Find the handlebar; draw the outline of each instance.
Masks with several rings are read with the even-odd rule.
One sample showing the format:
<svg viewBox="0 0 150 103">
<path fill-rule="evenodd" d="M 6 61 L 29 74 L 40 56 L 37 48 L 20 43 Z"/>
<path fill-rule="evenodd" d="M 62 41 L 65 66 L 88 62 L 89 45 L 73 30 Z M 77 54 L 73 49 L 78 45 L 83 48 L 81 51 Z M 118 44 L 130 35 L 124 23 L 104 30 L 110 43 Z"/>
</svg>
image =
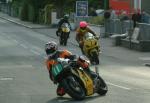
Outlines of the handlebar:
<svg viewBox="0 0 150 103">
<path fill-rule="evenodd" d="M 73 66 L 73 67 L 77 65 L 77 60 L 73 60 L 62 58 L 58 58 L 57 61 L 63 65 L 68 65 Z"/>
</svg>

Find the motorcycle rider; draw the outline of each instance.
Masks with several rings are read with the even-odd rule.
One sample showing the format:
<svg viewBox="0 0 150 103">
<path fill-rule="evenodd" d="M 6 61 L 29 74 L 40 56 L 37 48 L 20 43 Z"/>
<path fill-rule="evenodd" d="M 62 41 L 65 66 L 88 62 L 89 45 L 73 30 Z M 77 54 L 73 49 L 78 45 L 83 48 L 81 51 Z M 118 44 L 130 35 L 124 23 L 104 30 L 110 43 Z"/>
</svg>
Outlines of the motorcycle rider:
<svg viewBox="0 0 150 103">
<path fill-rule="evenodd" d="M 72 55 L 72 53 L 67 50 L 58 50 L 58 46 L 56 42 L 52 41 L 47 43 L 46 43 L 45 47 L 45 51 L 47 55 L 46 64 L 49 74 L 50 79 L 55 83 L 54 79 L 51 74 L 51 70 L 52 66 L 58 63 L 57 60 L 59 58 L 69 59 L 72 60 L 77 59 L 77 64 L 90 74 L 92 75 L 93 74 L 89 68 L 89 63 L 85 62 L 84 58 L 78 57 L 80 58 L 76 57 L 78 56 Z M 65 93 L 64 89 L 61 84 L 59 84 L 56 91 L 58 96 L 62 96 L 66 94 Z"/>
<path fill-rule="evenodd" d="M 70 23 L 68 19 L 69 19 L 69 16 L 67 15 L 63 15 L 65 16 L 61 19 L 60 20 L 58 23 L 58 31 L 57 29 L 56 34 L 58 37 L 61 30 L 61 25 L 64 23 L 68 23 L 68 24 L 71 30 L 71 26 Z M 68 38 L 70 33 L 69 31 Z"/>
<path fill-rule="evenodd" d="M 83 49 L 83 42 L 84 44 L 83 39 L 84 35 L 88 32 L 92 33 L 95 37 L 96 35 L 97 34 L 88 27 L 88 23 L 85 21 L 81 21 L 79 24 L 79 26 L 76 31 L 76 41 L 78 42 L 79 46 L 80 47 L 83 54 L 84 54 Z"/>
</svg>

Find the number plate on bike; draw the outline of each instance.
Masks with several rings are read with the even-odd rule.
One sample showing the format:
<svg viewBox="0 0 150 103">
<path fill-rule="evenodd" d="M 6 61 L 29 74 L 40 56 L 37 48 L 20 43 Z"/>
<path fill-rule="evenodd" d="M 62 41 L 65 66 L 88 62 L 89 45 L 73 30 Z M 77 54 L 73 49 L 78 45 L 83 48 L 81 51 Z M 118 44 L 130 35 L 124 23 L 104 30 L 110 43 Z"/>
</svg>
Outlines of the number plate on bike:
<svg viewBox="0 0 150 103">
<path fill-rule="evenodd" d="M 55 78 L 63 69 L 63 68 L 61 64 L 57 64 L 53 66 L 52 67 L 52 74 Z"/>
</svg>

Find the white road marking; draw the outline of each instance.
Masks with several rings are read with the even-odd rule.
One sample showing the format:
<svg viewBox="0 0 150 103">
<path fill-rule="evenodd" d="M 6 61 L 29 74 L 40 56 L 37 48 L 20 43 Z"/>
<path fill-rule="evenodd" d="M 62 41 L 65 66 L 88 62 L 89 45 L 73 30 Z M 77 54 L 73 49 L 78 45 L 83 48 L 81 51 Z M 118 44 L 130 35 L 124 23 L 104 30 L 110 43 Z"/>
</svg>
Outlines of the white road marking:
<svg viewBox="0 0 150 103">
<path fill-rule="evenodd" d="M 131 90 L 132 89 L 124 86 L 117 85 L 110 82 L 105 82 L 108 84 L 119 88 L 127 90 Z M 94 71 L 95 71 L 94 67 L 96 66 L 90 68 Z"/>
<path fill-rule="evenodd" d="M 31 52 L 37 55 L 40 55 L 40 53 L 34 50 L 30 49 Z"/>
<path fill-rule="evenodd" d="M 10 68 L 25 68 L 23 67 L 28 68 L 33 68 L 33 66 L 31 65 L 13 65 L 9 66 L 5 65 L 6 66 L 0 66 L 0 68 L 5 68 L 3 69 Z"/>
<path fill-rule="evenodd" d="M 5 23 L 8 22 L 0 19 L 1 24 L 2 23 Z"/>
<path fill-rule="evenodd" d="M 146 68 L 148 67 L 143 66 L 145 67 L 140 67 L 140 69 L 134 69 L 129 67 L 125 69 L 123 69 L 123 71 L 129 74 L 131 74 L 134 75 L 132 74 L 139 76 L 140 76 L 144 77 L 142 76 L 150 78 L 150 70 L 148 69 Z M 136 68 L 136 67 L 135 66 L 135 68 Z"/>
<path fill-rule="evenodd" d="M 150 57 L 139 57 L 140 60 L 150 60 Z"/>
<path fill-rule="evenodd" d="M 108 84 L 116 87 L 127 90 L 131 90 L 131 88 L 129 88 L 122 86 L 118 85 L 108 82 L 106 83 Z"/>
<path fill-rule="evenodd" d="M 28 48 L 26 45 L 22 44 L 19 45 L 26 49 Z"/>
<path fill-rule="evenodd" d="M 34 46 L 33 48 L 37 50 L 35 50 L 27 48 L 29 47 L 23 44 L 19 44 L 19 42 L 18 41 L 14 39 L 13 41 L 16 43 L 17 43 L 22 47 L 26 49 L 28 49 L 33 53 L 37 55 L 41 55 L 40 54 L 39 52 L 36 52 L 42 49 L 39 48 Z"/>
<path fill-rule="evenodd" d="M 0 81 L 12 80 L 14 79 L 10 77 L 0 77 Z"/>
<path fill-rule="evenodd" d="M 13 42 L 18 43 L 20 43 L 18 41 L 14 39 Z"/>
<path fill-rule="evenodd" d="M 44 50 L 36 46 L 32 46 L 33 49 L 37 51 L 42 51 Z"/>
</svg>

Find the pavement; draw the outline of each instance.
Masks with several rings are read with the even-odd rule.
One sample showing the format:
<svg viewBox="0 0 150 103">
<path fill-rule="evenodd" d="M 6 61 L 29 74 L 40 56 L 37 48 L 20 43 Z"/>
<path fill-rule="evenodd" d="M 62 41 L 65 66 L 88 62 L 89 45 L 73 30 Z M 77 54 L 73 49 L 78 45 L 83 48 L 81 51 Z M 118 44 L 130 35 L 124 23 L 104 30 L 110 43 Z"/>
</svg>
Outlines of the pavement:
<svg viewBox="0 0 150 103">
<path fill-rule="evenodd" d="M 116 46 L 115 47 L 113 43 L 114 41 L 110 38 L 101 38 L 100 41 L 101 44 L 102 54 L 108 57 L 110 57 L 115 58 L 119 60 L 122 59 L 122 60 L 130 62 L 130 61 L 135 62 L 142 63 L 142 65 L 149 67 L 150 67 L 150 52 L 143 52 L 137 51 L 130 49 L 122 47 Z M 13 17 L 10 16 L 1 12 L 0 13 L 0 18 L 7 20 L 18 25 L 24 26 L 24 27 L 32 29 L 39 29 L 43 32 L 42 33 L 49 35 L 49 34 L 53 29 L 54 31 L 57 29 L 51 28 L 50 30 L 50 26 L 37 24 L 32 24 L 34 23 L 22 21 L 17 18 Z M 93 31 L 99 32 L 98 34 L 100 34 L 100 29 L 98 28 L 100 27 L 94 26 L 90 26 L 94 29 L 96 29 Z M 71 42 L 73 44 L 78 45 L 75 42 L 75 40 L 69 40 L 69 42 Z M 74 34 L 74 30 L 72 33 Z M 74 38 L 73 36 L 72 38 Z"/>
<path fill-rule="evenodd" d="M 33 29 L 44 28 L 50 28 L 50 26 L 46 25 L 36 24 L 30 23 L 32 22 L 22 21 L 16 17 L 12 17 L 7 14 L 0 12 L 0 18 L 4 19 L 19 25 L 23 26 L 27 28 Z"/>
</svg>

